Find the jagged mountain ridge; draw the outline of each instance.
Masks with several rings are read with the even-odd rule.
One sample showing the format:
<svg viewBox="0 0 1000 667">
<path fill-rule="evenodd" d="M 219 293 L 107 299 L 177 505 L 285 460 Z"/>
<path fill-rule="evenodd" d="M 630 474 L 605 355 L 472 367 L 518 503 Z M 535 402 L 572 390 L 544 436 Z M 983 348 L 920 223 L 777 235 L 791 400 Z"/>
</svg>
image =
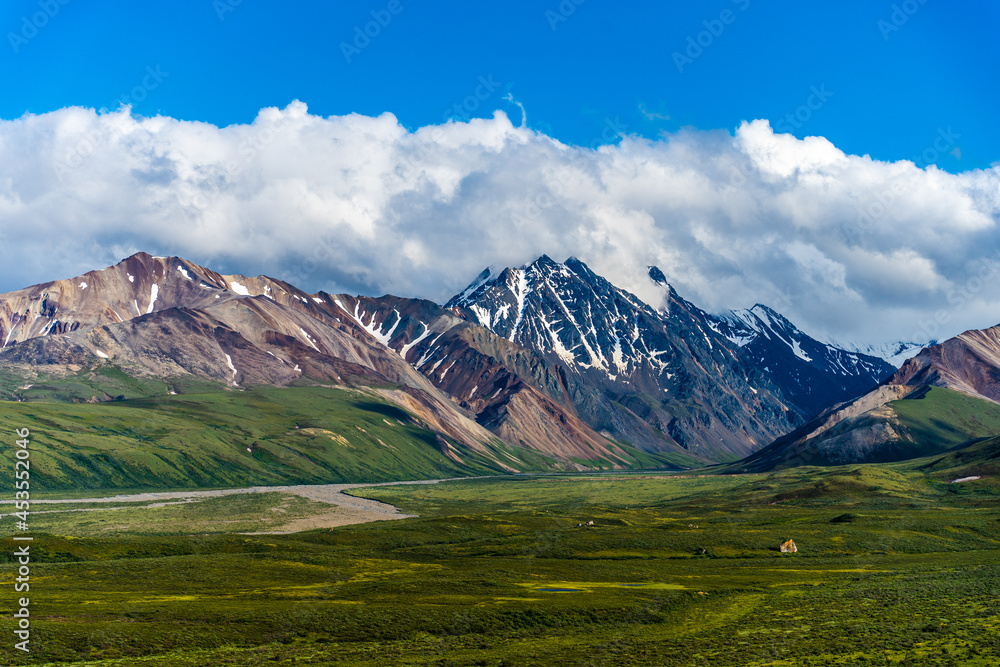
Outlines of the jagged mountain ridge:
<svg viewBox="0 0 1000 667">
<path fill-rule="evenodd" d="M 748 453 L 799 423 L 803 416 L 774 396 L 766 383 L 751 387 L 729 344 L 709 326 L 708 316 L 667 288 L 661 312 L 592 272 L 584 263 L 572 257 L 563 265 L 544 255 L 536 261 L 518 269 L 508 268 L 448 302 L 445 307 L 517 344 L 533 349 L 565 367 L 568 376 L 576 376 L 580 383 L 597 389 L 604 401 L 623 405 L 655 428 L 657 438 L 636 444 L 650 449 L 676 443 L 687 450 L 715 458 Z M 574 404 L 585 421 L 619 436 L 593 405 Z"/>
<path fill-rule="evenodd" d="M 583 382 L 581 378 L 571 373 L 558 361 L 511 342 L 430 302 L 386 296 L 378 298 L 364 297 L 344 297 L 354 317 L 379 340 L 396 351 L 432 382 L 466 407 L 477 413 L 480 423 L 491 424 L 509 417 L 513 412 L 528 418 L 523 408 L 527 402 L 549 412 L 557 405 L 564 413 L 557 418 L 569 431 L 593 440 L 592 429 L 634 444 L 654 443 L 646 451 L 670 453 L 689 466 L 713 460 L 685 450 L 634 411 L 607 399 L 600 388 Z M 589 417 L 584 424 L 576 407 L 581 405 Z M 561 435 L 555 435 L 553 445 L 561 441 Z"/>
<path fill-rule="evenodd" d="M 826 341 L 833 346 L 851 352 L 856 352 L 867 355 L 881 358 L 897 369 L 907 360 L 918 354 L 924 348 L 937 344 L 938 340 L 931 340 L 925 344 L 920 343 L 903 341 L 895 341 L 877 344 L 860 343 L 835 339 Z"/>
<path fill-rule="evenodd" d="M 801 374 L 808 361 L 795 357 L 793 344 L 784 355 L 761 346 L 790 338 L 819 358 L 815 343 L 789 325 L 779 331 L 772 325 L 781 318 L 770 310 L 770 329 L 735 316 L 711 316 L 681 298 L 654 266 L 649 275 L 662 288 L 663 302 L 654 308 L 595 274 L 578 259 L 559 264 L 545 256 L 523 268 L 484 273 L 446 309 L 427 301 L 386 296 L 379 298 L 307 293 L 274 278 L 220 274 L 179 258 L 155 257 L 139 253 L 108 269 L 0 295 L 0 365 L 71 370 L 111 362 L 136 375 L 167 377 L 189 374 L 238 387 L 254 384 L 286 385 L 305 379 L 333 384 L 402 385 L 402 390 L 377 389 L 397 403 L 411 405 L 443 434 L 469 446 L 485 447 L 494 436 L 576 465 L 588 460 L 631 466 L 637 460 L 612 439 L 690 465 L 744 456 L 805 421 L 810 406 L 778 381 L 783 371 Z M 784 371 L 747 362 L 762 350 L 775 359 L 775 367 L 799 364 Z M 852 368 L 871 368 L 865 360 Z"/>
<path fill-rule="evenodd" d="M 888 382 L 892 384 L 928 385 L 949 388 L 1000 403 L 1000 325 L 982 330 L 969 330 L 943 342 L 924 349 L 914 357 L 906 361 Z"/>
<path fill-rule="evenodd" d="M 549 374 L 555 371 L 543 358 L 447 311 L 432 302 L 388 296 L 378 298 L 339 296 L 339 303 L 368 331 L 385 345 L 396 352 L 435 385 L 477 416 L 477 421 L 499 434 L 512 439 L 520 429 L 539 434 L 538 441 L 547 441 L 552 449 L 579 456 L 592 447 L 613 452 L 613 444 L 579 419 L 571 408 L 552 399 L 531 380 L 541 376 L 543 386 L 553 379 Z M 547 419 L 539 419 L 538 415 L 548 415 Z"/>
<path fill-rule="evenodd" d="M 617 288 L 573 257 L 561 265 L 543 254 L 537 261 L 518 269 L 507 268 L 494 277 L 480 275 L 475 284 L 446 303 L 445 307 L 513 342 L 542 352 L 553 353 L 577 372 L 596 370 L 614 381 L 621 375 L 624 380 L 634 375 L 638 366 L 647 365 L 670 378 L 671 348 L 655 326 L 659 316 L 653 309 L 628 292 Z M 552 325 L 563 324 L 554 332 Z"/>
<path fill-rule="evenodd" d="M 417 378 L 404 362 L 382 354 L 381 348 L 355 330 L 356 326 L 331 304 L 330 296 L 309 295 L 284 282 L 264 277 L 224 276 L 177 257 L 154 257 L 140 252 L 114 266 L 73 279 L 55 281 L 0 295 L 0 333 L 4 336 L 7 359 L 26 354 L 26 347 L 11 355 L 11 347 L 23 342 L 54 349 L 63 342 L 84 348 L 70 354 L 87 352 L 99 358 L 110 359 L 110 353 L 99 346 L 101 340 L 149 373 L 170 374 L 172 368 L 159 366 L 161 356 L 146 354 L 125 342 L 149 329 L 149 320 L 162 321 L 164 327 L 177 327 L 175 342 L 183 342 L 183 331 L 201 330 L 215 337 L 227 329 L 250 343 L 282 347 L 282 355 L 269 355 L 268 364 L 286 365 L 288 378 L 302 373 L 295 361 L 301 349 L 373 372 L 378 379 L 403 382 Z M 224 354 L 215 350 L 204 376 L 234 385 L 261 364 L 247 364 L 246 369 L 233 371 Z M 181 370 L 188 360 L 169 357 Z"/>
<path fill-rule="evenodd" d="M 154 257 L 141 252 L 112 267 L 73 279 L 54 281 L 0 296 L 0 334 L 7 342 L 0 353 L 0 365 L 28 372 L 42 368 L 55 373 L 70 373 L 111 363 L 134 375 L 168 378 L 192 374 L 237 388 L 251 384 L 284 386 L 307 379 L 336 385 L 361 384 L 415 414 L 436 431 L 478 451 L 488 451 L 498 436 L 508 443 L 540 450 L 574 468 L 589 460 L 632 465 L 614 446 L 522 381 L 503 412 L 493 411 L 479 423 L 477 413 L 460 405 L 411 366 L 386 340 L 359 316 L 354 297 L 306 293 L 284 282 L 265 277 L 224 276 L 177 257 Z M 498 458 L 498 465 L 514 469 Z M 398 383 L 399 389 L 384 386 Z"/>
<path fill-rule="evenodd" d="M 633 406 L 642 405 L 643 418 L 655 424 L 660 432 L 687 448 L 714 447 L 742 455 L 801 424 L 807 417 L 835 402 L 863 393 L 895 369 L 879 359 L 831 348 L 807 336 L 774 311 L 759 309 L 712 317 L 678 295 L 658 268 L 649 266 L 649 277 L 662 289 L 662 302 L 655 308 L 599 276 L 574 257 L 561 264 L 544 255 L 525 267 L 483 271 L 469 287 L 448 302 L 445 307 L 509 340 L 535 350 L 564 365 L 570 375 L 607 393 L 613 402 Z M 577 403 L 582 417 L 596 427 L 598 417 Z"/>
<path fill-rule="evenodd" d="M 895 368 L 883 359 L 837 348 L 819 341 L 802 332 L 783 316 L 767 306 L 758 304 L 749 309 L 737 310 L 714 317 L 713 328 L 741 348 L 744 356 L 782 388 L 783 395 L 809 415 L 815 414 L 831 405 L 866 392 L 875 384 L 893 373 Z"/>
</svg>

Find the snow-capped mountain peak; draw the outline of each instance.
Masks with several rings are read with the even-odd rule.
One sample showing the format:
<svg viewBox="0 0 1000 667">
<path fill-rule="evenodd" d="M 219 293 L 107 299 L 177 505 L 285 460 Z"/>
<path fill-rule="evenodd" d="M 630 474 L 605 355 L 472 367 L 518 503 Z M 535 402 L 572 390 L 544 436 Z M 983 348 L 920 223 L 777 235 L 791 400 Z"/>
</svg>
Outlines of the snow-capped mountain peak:
<svg viewBox="0 0 1000 667">
<path fill-rule="evenodd" d="M 671 298 L 677 294 L 669 283 L 668 283 L 664 274 L 658 267 L 651 265 L 647 267 L 647 274 L 650 280 L 659 290 L 654 303 L 650 304 L 658 311 L 663 314 L 669 314 Z"/>
<path fill-rule="evenodd" d="M 883 360 L 823 343 L 805 334 L 782 315 L 764 304 L 711 316 L 678 295 L 659 268 L 647 266 L 648 278 L 662 293 L 662 306 L 658 308 L 615 286 L 574 257 L 561 264 L 544 255 L 528 265 L 485 275 L 447 304 L 451 311 L 486 327 L 506 339 L 561 360 L 571 373 L 592 377 L 597 381 L 665 397 L 688 391 L 693 377 L 707 374 L 718 382 L 723 375 L 735 393 L 746 396 L 778 387 L 787 399 L 809 413 L 867 390 L 895 370 Z"/>
<path fill-rule="evenodd" d="M 578 372 L 589 369 L 596 369 L 612 379 L 631 374 L 644 362 L 661 372 L 666 372 L 665 347 L 651 332 L 650 326 L 663 326 L 656 311 L 633 295 L 618 288 L 594 272 L 579 259 L 571 257 L 561 264 L 542 254 L 536 261 L 519 268 L 509 268 L 465 291 L 448 302 L 446 307 L 463 314 L 509 340 L 556 356 Z"/>
<path fill-rule="evenodd" d="M 818 343 L 802 332 L 783 316 L 767 306 L 759 303 L 748 309 L 733 310 L 716 317 L 713 326 L 715 330 L 740 347 L 744 347 L 761 337 L 781 342 L 788 346 L 796 356 L 808 362 L 813 360 L 802 348 L 802 341 Z"/>
</svg>

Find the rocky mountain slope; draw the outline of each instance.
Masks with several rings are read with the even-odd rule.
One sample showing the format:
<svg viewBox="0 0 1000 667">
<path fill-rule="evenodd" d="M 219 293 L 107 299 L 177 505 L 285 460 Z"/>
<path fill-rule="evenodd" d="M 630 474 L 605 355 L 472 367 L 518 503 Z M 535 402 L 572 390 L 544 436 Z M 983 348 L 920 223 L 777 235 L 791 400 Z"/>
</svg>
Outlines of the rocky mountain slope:
<svg viewBox="0 0 1000 667">
<path fill-rule="evenodd" d="M 1000 325 L 983 330 L 971 330 L 926 349 L 903 364 L 890 380 L 891 384 L 925 385 L 945 387 L 1000 403 Z"/>
<path fill-rule="evenodd" d="M 663 299 L 655 308 L 611 284 L 574 257 L 561 264 L 544 255 L 525 267 L 483 272 L 471 286 L 445 304 L 448 309 L 510 341 L 537 352 L 561 368 L 569 400 L 582 419 L 598 429 L 651 450 L 678 446 L 714 459 L 747 454 L 797 426 L 819 410 L 867 391 L 894 369 L 881 359 L 840 350 L 808 337 L 775 312 L 762 306 L 721 316 L 711 316 L 679 296 L 656 267 L 649 267 L 650 278 L 662 288 Z M 654 429 L 649 433 L 632 426 L 630 417 L 610 406 L 620 406 Z M 558 402 L 560 386 L 544 388 Z"/>
<path fill-rule="evenodd" d="M 776 441 L 740 464 L 740 469 L 761 470 L 805 464 L 826 464 L 900 460 L 941 452 L 974 439 L 1000 434 L 1000 330 L 999 326 L 983 330 L 973 330 L 924 349 L 910 359 L 880 387 L 853 401 L 828 409 L 806 424 Z"/>
<path fill-rule="evenodd" d="M 591 458 L 593 451 L 606 451 L 612 459 L 624 463 L 613 444 L 579 419 L 573 412 L 553 400 L 520 375 L 518 371 L 534 366 L 544 369 L 543 373 L 556 372 L 545 360 L 427 301 L 386 296 L 380 298 L 340 296 L 335 300 L 357 323 L 388 348 L 393 350 L 439 389 L 477 416 L 478 421 L 510 442 L 533 441 L 537 449 L 550 454 L 558 452 L 577 458 Z"/>
<path fill-rule="evenodd" d="M 22 399 L 63 396 L 43 389 L 45 378 L 60 378 L 71 399 L 110 400 L 116 393 L 102 383 L 114 371 L 170 393 L 184 393 L 194 378 L 234 391 L 261 385 L 280 387 L 308 384 L 363 388 L 413 414 L 440 437 L 438 446 L 455 457 L 458 445 L 494 461 L 503 469 L 518 469 L 502 448 L 516 447 L 568 467 L 692 466 L 745 456 L 799 426 L 820 409 L 864 392 L 891 370 L 882 360 L 818 343 L 764 305 L 715 317 L 680 297 L 654 266 L 648 272 L 663 294 L 655 307 L 616 287 L 575 258 L 560 264 L 545 256 L 522 268 L 484 273 L 444 307 L 420 299 L 309 294 L 289 284 L 263 276 L 223 275 L 182 259 L 138 253 L 113 267 L 0 295 L 0 389 Z"/>
<path fill-rule="evenodd" d="M 408 411 L 441 436 L 440 448 L 449 451 L 449 441 L 493 457 L 500 469 L 517 469 L 496 448 L 502 443 L 534 449 L 569 467 L 636 465 L 636 460 L 515 376 L 503 378 L 507 391 L 489 401 L 460 404 L 406 361 L 408 350 L 394 350 L 358 309 L 359 302 L 349 297 L 306 293 L 286 283 L 265 277 L 224 276 L 176 257 L 153 257 L 141 252 L 112 267 L 68 280 L 58 280 L 0 296 L 0 334 L 5 342 L 0 353 L 0 370 L 21 378 L 76 377 L 110 365 L 133 377 L 164 379 L 167 391 L 183 391 L 183 378 L 198 377 L 236 390 L 255 385 L 329 384 L 339 386 L 361 386 Z M 443 330 L 462 322 L 450 315 L 452 321 L 439 323 Z M 406 299 L 408 306 L 433 305 L 426 302 Z M 663 462 L 644 459 L 644 466 Z M 95 394 L 94 400 L 111 398 Z"/>
<path fill-rule="evenodd" d="M 812 415 L 832 405 L 864 393 L 896 369 L 881 358 L 840 349 L 812 338 L 797 328 L 783 316 L 764 305 L 758 304 L 749 309 L 738 310 L 716 317 L 712 327 L 741 349 L 743 358 L 766 374 L 781 390 L 782 395 L 808 415 Z"/>
</svg>

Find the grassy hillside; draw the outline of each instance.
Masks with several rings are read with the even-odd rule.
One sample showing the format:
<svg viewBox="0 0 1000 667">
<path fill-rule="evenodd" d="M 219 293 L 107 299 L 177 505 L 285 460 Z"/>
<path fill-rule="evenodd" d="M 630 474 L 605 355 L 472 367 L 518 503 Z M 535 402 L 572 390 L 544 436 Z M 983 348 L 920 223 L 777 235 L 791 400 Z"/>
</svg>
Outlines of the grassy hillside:
<svg viewBox="0 0 1000 667">
<path fill-rule="evenodd" d="M 700 461 L 678 452 L 648 453 L 622 442 L 614 445 L 617 458 L 570 459 L 561 463 L 533 449 L 509 446 L 495 439 L 496 456 L 484 457 L 456 444 L 462 463 L 442 459 L 434 433 L 420 427 L 405 413 L 380 397 L 340 400 L 349 391 L 365 392 L 363 387 L 338 391 L 305 377 L 288 389 L 260 386 L 234 392 L 224 385 L 189 376 L 167 378 L 135 377 L 110 364 L 101 364 L 72 373 L 8 366 L 0 369 L 0 415 L 21 413 L 10 404 L 76 404 L 78 408 L 34 407 L 37 416 L 55 426 L 53 438 L 70 449 L 79 443 L 87 453 L 104 455 L 82 479 L 82 488 L 227 486 L 266 483 L 400 480 L 505 471 L 495 458 L 520 470 L 536 471 L 559 470 L 577 466 L 598 470 L 626 466 L 639 469 L 680 469 L 700 465 Z M 349 443 L 314 460 L 298 446 L 317 430 L 291 434 L 279 456 L 274 446 L 254 451 L 258 464 L 232 457 L 232 452 L 252 446 L 256 439 L 273 446 L 280 435 L 294 428 L 293 419 L 275 420 L 276 415 L 295 416 L 300 422 L 348 438 Z M 43 469 L 54 488 L 67 489 L 67 473 L 80 470 L 96 459 L 88 457 L 66 467 L 65 474 Z M 84 428 L 79 439 L 66 436 L 76 432 L 76 425 L 109 418 L 98 432 Z M 379 432 L 353 443 L 356 426 L 369 423 Z M 392 455 L 385 451 L 399 437 L 413 453 Z M 195 451 L 178 456 L 176 438 L 165 438 L 168 432 L 184 433 L 182 446 Z M 341 441 L 321 433 L 311 441 L 328 444 Z M 95 441 L 89 436 L 117 437 L 118 443 Z M 150 442 L 169 446 L 151 456 Z M 206 450 L 216 469 L 205 471 Z M 281 466 L 274 468 L 268 454 L 281 457 Z M 264 402 L 274 408 L 260 412 L 255 408 Z M 194 464 L 184 456 L 195 456 Z"/>
<path fill-rule="evenodd" d="M 66 372 L 58 373 L 19 366 L 5 366 L 0 369 L 0 400 L 9 401 L 77 402 L 117 400 L 167 395 L 172 391 L 178 394 L 225 390 L 225 385 L 193 376 L 179 376 L 167 380 L 149 377 L 136 377 L 125 372 L 113 364 L 102 363 L 90 368 L 86 368 L 74 373 Z"/>
<path fill-rule="evenodd" d="M 1000 435 L 1000 405 L 953 390 L 928 386 L 924 392 L 916 392 L 905 399 L 891 402 L 889 406 L 897 415 L 907 434 L 914 442 L 922 455 L 944 450 L 978 438 Z"/>
<path fill-rule="evenodd" d="M 226 391 L 145 398 L 94 404 L 68 404 L 33 402 L 0 402 L 0 420 L 12 428 L 29 428 L 32 433 L 32 487 L 39 490 L 72 489 L 229 487 L 273 484 L 355 482 L 444 477 L 500 472 L 501 466 L 483 455 L 451 441 L 462 462 L 457 462 L 441 453 L 438 437 L 398 408 L 362 391 L 317 387 L 270 388 L 262 387 L 241 391 Z M 521 460 L 545 470 L 552 462 L 535 453 L 519 450 L 513 453 Z"/>
<path fill-rule="evenodd" d="M 817 435 L 807 435 L 821 423 L 821 419 L 778 440 L 744 460 L 719 469 L 730 472 L 764 472 L 806 465 L 835 465 L 849 462 L 870 463 L 903 461 L 947 452 L 968 443 L 1000 435 L 1000 404 L 946 388 L 926 387 L 910 394 L 903 399 L 890 402 L 854 417 L 849 417 Z"/>
<path fill-rule="evenodd" d="M 930 473 L 939 478 L 960 478 L 970 476 L 987 476 L 994 477 L 1000 475 L 1000 437 L 992 437 L 974 441 L 947 453 L 943 456 L 924 459 L 914 463 L 919 465 L 918 470 Z"/>
</svg>

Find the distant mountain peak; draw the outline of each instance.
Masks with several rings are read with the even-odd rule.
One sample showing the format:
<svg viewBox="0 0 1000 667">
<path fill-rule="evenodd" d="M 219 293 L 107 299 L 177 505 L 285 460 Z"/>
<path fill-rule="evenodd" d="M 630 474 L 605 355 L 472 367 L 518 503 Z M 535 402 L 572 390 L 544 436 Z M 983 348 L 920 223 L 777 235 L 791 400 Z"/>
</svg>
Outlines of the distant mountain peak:
<svg viewBox="0 0 1000 667">
<path fill-rule="evenodd" d="M 836 339 L 830 339 L 830 344 L 843 349 L 881 358 L 898 369 L 907 360 L 915 356 L 923 349 L 937 344 L 938 340 L 932 340 L 925 344 L 903 341 L 894 341 L 872 344 L 858 343 Z"/>
<path fill-rule="evenodd" d="M 512 342 L 543 354 L 566 369 L 561 381 L 597 388 L 613 401 L 642 416 L 683 447 L 711 446 L 739 452 L 748 441 L 763 442 L 805 416 L 869 390 L 894 370 L 879 359 L 840 350 L 811 339 L 779 313 L 763 304 L 715 317 L 677 295 L 658 266 L 645 267 L 653 288 L 662 294 L 657 308 L 593 272 L 575 256 L 561 264 L 544 255 L 529 264 L 490 275 L 448 302 L 452 311 Z M 629 437 L 648 443 L 647 436 L 631 431 Z M 751 416 L 747 419 L 735 415 L 745 409 Z M 590 410 L 592 403 L 580 404 L 577 409 Z M 607 427 L 602 419 L 595 423 L 599 430 Z"/>
<path fill-rule="evenodd" d="M 647 267 L 649 277 L 655 284 L 666 287 L 669 287 L 665 276 L 661 270 L 657 267 L 651 265 Z"/>
</svg>

